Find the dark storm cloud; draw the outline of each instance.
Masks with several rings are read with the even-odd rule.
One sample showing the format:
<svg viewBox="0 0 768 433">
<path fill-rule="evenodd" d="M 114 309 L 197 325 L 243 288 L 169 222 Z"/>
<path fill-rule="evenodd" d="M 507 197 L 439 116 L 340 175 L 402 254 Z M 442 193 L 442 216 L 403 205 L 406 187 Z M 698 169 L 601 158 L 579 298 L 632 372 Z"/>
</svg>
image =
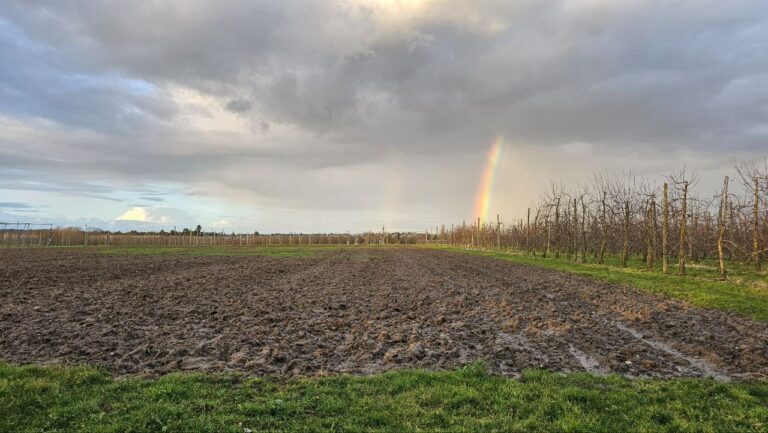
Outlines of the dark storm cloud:
<svg viewBox="0 0 768 433">
<path fill-rule="evenodd" d="M 338 188 L 342 180 L 326 180 L 345 166 L 353 172 L 377 160 L 383 164 L 435 155 L 457 161 L 483 151 L 497 134 L 528 146 L 554 148 L 572 143 L 588 143 L 602 153 L 621 155 L 628 150 L 645 149 L 649 156 L 670 149 L 689 148 L 705 154 L 764 151 L 768 133 L 768 6 L 764 0 L 602 1 L 595 0 L 541 1 L 403 2 L 403 8 L 370 1 L 205 1 L 131 2 L 7 0 L 0 5 L 0 114 L 18 122 L 50 120 L 47 136 L 0 136 L 0 165 L 32 171 L 46 168 L 83 185 L 88 176 L 181 182 L 198 192 L 197 182 L 214 182 L 262 197 L 292 196 L 310 206 L 327 202 L 319 188 Z M 216 108 L 251 123 L 249 132 L 238 135 L 221 129 Z M 350 194 L 339 201 L 365 201 L 376 178 L 345 186 Z M 186 109 L 177 89 L 191 89 L 213 101 Z M 191 131 L 188 119 L 212 119 L 213 126 Z M 451 178 L 474 179 L 475 168 L 451 172 Z M 36 152 L 18 152 L 18 146 L 34 147 Z M 434 182 L 444 185 L 445 175 L 437 174 Z"/>
<path fill-rule="evenodd" d="M 749 147 L 764 136 L 765 72 L 768 68 L 767 4 L 761 1 L 709 2 L 523 2 L 515 6 L 500 2 L 475 2 L 479 23 L 465 23 L 447 15 L 451 5 L 434 7 L 433 12 L 410 23 L 405 29 L 388 32 L 363 7 L 322 2 L 166 2 L 161 5 L 93 2 L 23 2 L 8 2 L 1 12 L 33 41 L 45 45 L 86 74 L 117 72 L 146 81 L 172 81 L 218 95 L 244 91 L 252 100 L 240 97 L 228 101 L 227 108 L 240 113 L 258 105 L 272 119 L 323 132 L 340 131 L 357 139 L 396 141 L 408 135 L 428 144 L 433 133 L 458 132 L 463 142 L 466 135 L 503 132 L 530 140 L 556 142 L 565 140 L 690 142 L 695 145 L 716 140 Z M 86 96 L 93 93 L 57 78 L 43 67 L 44 79 L 65 96 L 70 92 Z M 66 111 L 97 116 L 106 110 L 98 101 L 87 101 Z M 371 26 L 371 32 L 337 29 L 327 22 L 350 26 Z M 140 105 L 112 96 L 116 107 Z M 346 37 L 359 37 L 359 43 L 340 48 Z M 385 133 L 403 121 L 405 133 Z M 35 100 L 43 112 L 56 102 Z M 500 28 L 489 31 L 482 27 L 493 24 Z"/>
<path fill-rule="evenodd" d="M 459 2 L 438 3 L 422 16 L 390 30 L 382 12 L 348 2 L 300 2 L 192 1 L 143 4 L 88 2 L 8 2 L 0 11 L 29 41 L 68 61 L 66 66 L 90 77 L 117 74 L 150 83 L 172 82 L 225 98 L 222 102 L 230 111 L 245 113 L 257 106 L 267 119 L 347 139 L 403 147 L 467 146 L 466 142 L 500 133 L 543 144 L 584 141 L 624 144 L 632 142 L 754 148 L 765 138 L 768 56 L 768 7 L 764 1 L 599 2 L 593 1 L 529 2 L 471 2 L 476 20 L 464 20 L 449 13 Z M 114 82 L 106 84 L 64 75 L 59 67 L 34 63 L 36 58 L 17 46 L 11 54 L 37 72 L 24 82 L 18 67 L 4 61 L 5 75 L 18 74 L 5 87 L 26 96 L 31 107 L 12 100 L 6 105 L 69 122 L 94 124 L 107 115 L 112 119 L 143 112 L 159 117 L 173 112 L 170 104 L 164 108 Z M 52 92 L 31 91 L 29 86 L 52 88 Z M 49 112 L 53 106 L 62 108 L 57 117 Z"/>
</svg>

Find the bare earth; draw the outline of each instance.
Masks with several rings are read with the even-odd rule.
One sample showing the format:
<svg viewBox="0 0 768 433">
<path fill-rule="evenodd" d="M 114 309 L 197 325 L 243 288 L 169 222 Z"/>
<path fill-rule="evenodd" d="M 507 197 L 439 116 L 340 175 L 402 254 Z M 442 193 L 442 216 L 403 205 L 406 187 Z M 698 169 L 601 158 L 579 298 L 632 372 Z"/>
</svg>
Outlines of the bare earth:
<svg viewBox="0 0 768 433">
<path fill-rule="evenodd" d="M 573 275 L 486 258 L 433 250 L 398 248 L 352 248 L 308 258 L 154 256 L 107 256 L 84 250 L 0 250 L 0 359 L 16 363 L 54 363 L 99 365 L 116 374 L 141 373 L 155 375 L 182 370 L 246 372 L 256 374 L 318 375 L 339 372 L 366 374 L 409 367 L 449 369 L 482 359 L 493 373 L 513 376 L 525 368 L 620 374 L 633 377 L 710 376 L 722 379 L 768 377 L 768 325 Z"/>
</svg>

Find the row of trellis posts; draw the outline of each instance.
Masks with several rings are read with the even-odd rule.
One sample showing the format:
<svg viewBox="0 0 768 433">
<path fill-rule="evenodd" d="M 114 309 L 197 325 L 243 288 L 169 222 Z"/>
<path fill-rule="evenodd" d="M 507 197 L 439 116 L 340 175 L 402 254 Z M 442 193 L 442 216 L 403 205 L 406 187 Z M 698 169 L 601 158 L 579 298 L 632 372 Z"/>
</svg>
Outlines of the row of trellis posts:
<svg viewBox="0 0 768 433">
<path fill-rule="evenodd" d="M 750 195 L 739 197 L 729 192 L 730 177 L 726 176 L 719 194 L 707 200 L 690 197 L 691 180 L 666 181 L 657 193 L 654 188 L 620 189 L 613 187 L 568 194 L 554 186 L 537 207 L 528 208 L 526 218 L 510 223 L 503 222 L 499 216 L 492 222 L 477 221 L 473 224 L 452 225 L 450 229 L 440 228 L 433 241 L 479 248 L 494 248 L 520 251 L 535 256 L 561 258 L 581 262 L 605 263 L 606 255 L 618 257 L 620 266 L 626 267 L 631 256 L 642 258 L 648 270 L 656 269 L 660 258 L 662 273 L 671 273 L 670 266 L 674 262 L 677 274 L 684 275 L 688 261 L 715 260 L 722 279 L 726 277 L 726 262 L 738 261 L 760 273 L 768 236 L 768 207 L 763 205 L 768 187 L 765 177 L 752 177 Z"/>
<path fill-rule="evenodd" d="M 162 246 L 195 247 L 218 246 L 237 247 L 323 245 L 411 244 L 422 243 L 424 236 L 418 233 L 402 233 L 368 232 L 357 234 L 340 234 L 328 233 L 306 234 L 290 233 L 286 234 L 210 233 L 115 233 L 98 230 L 83 230 L 79 228 L 52 228 L 48 229 L 22 228 L 0 228 L 0 246 Z"/>
</svg>

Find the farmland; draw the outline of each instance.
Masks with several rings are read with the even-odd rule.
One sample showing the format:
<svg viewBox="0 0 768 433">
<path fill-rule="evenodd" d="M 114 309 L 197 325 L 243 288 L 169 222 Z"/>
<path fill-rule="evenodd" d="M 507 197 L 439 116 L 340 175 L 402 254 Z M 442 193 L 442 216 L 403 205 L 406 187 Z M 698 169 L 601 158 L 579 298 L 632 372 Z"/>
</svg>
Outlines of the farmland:
<svg viewBox="0 0 768 433">
<path fill-rule="evenodd" d="M 700 309 L 678 302 L 559 272 L 450 252 L 410 248 L 354 248 L 317 251 L 312 257 L 245 256 L 118 255 L 79 250 L 9 250 L 2 253 L 17 260 L 6 269 L 2 285 L 3 311 L 1 352 L 8 361 L 41 363 L 58 362 L 99 365 L 118 374 L 143 373 L 154 375 L 186 370 L 219 372 L 236 371 L 264 374 L 311 375 L 334 373 L 370 374 L 400 368 L 450 369 L 485 359 L 490 372 L 514 377 L 527 368 L 621 374 L 632 377 L 704 376 L 746 378 L 763 377 L 768 371 L 765 342 L 768 337 L 768 325 L 748 321 L 723 312 Z"/>
<path fill-rule="evenodd" d="M 246 423 L 266 429 L 328 429 L 345 416 L 358 415 L 345 425 L 350 429 L 401 430 L 405 428 L 480 428 L 479 421 L 508 430 L 535 428 L 564 432 L 569 425 L 600 430 L 661 425 L 651 416 L 662 412 L 670 429 L 702 422 L 716 424 L 731 410 L 729 425 L 753 430 L 768 419 L 764 410 L 768 369 L 768 322 L 751 320 L 748 314 L 699 307 L 671 298 L 542 266 L 485 256 L 502 254 L 402 246 L 277 246 L 266 248 L 176 248 L 172 247 L 14 248 L 0 250 L 3 278 L 0 282 L 0 359 L 11 364 L 0 364 L 0 399 L 8 409 L 5 428 L 12 430 L 47 425 L 65 430 L 75 421 L 98 431 L 100 423 L 83 406 L 98 394 L 112 400 L 102 417 L 118 417 L 123 429 L 154 431 L 163 426 L 203 431 L 236 430 Z M 726 392 L 722 414 L 704 409 L 695 415 L 696 401 L 714 392 Z M 630 424 L 609 415 L 612 411 L 648 411 Z M 443 405 L 429 405 L 450 395 L 457 401 L 457 411 L 448 416 Z M 212 407 L 211 419 L 201 419 L 188 398 Z M 139 415 L 151 405 L 174 406 L 150 419 Z M 390 406 L 389 414 L 376 412 L 364 402 L 380 399 Z M 594 399 L 597 388 L 608 394 L 614 410 Z M 251 412 L 225 402 L 229 397 L 250 402 Z M 166 402 L 164 391 L 189 397 Z M 405 425 L 396 414 L 418 414 Z M 15 367 L 27 364 L 89 367 Z M 314 405 L 336 400 L 337 409 Z M 626 397 L 646 402 L 626 407 Z M 123 400 L 130 394 L 137 398 L 132 407 Z M 516 405 L 516 416 L 500 415 Z M 62 418 L 50 425 L 53 414 L 62 412 Z M 308 409 L 318 416 L 298 416 Z M 511 396 L 502 402 L 496 394 Z M 539 413 L 548 406 L 553 414 Z"/>
</svg>

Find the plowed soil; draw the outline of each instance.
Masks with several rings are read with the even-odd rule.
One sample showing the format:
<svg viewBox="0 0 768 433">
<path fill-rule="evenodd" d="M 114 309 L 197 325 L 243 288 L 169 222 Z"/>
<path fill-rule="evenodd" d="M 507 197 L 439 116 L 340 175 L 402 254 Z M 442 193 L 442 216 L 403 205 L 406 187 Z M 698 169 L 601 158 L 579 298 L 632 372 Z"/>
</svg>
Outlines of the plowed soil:
<svg viewBox="0 0 768 433">
<path fill-rule="evenodd" d="M 180 370 L 239 371 L 255 374 L 315 375 L 341 372 L 363 374 L 410 367 L 449 369 L 482 359 L 493 373 L 514 376 L 525 368 L 620 374 L 633 377 L 713 376 L 720 379 L 768 377 L 768 326 L 719 311 L 707 310 L 622 287 L 559 272 L 458 253 L 412 248 L 347 248 L 307 258 L 158 256 L 108 256 L 85 250 L 0 250 L 0 359 L 16 363 L 54 363 L 99 365 L 116 374 L 142 373 L 156 375 Z"/>
</svg>

